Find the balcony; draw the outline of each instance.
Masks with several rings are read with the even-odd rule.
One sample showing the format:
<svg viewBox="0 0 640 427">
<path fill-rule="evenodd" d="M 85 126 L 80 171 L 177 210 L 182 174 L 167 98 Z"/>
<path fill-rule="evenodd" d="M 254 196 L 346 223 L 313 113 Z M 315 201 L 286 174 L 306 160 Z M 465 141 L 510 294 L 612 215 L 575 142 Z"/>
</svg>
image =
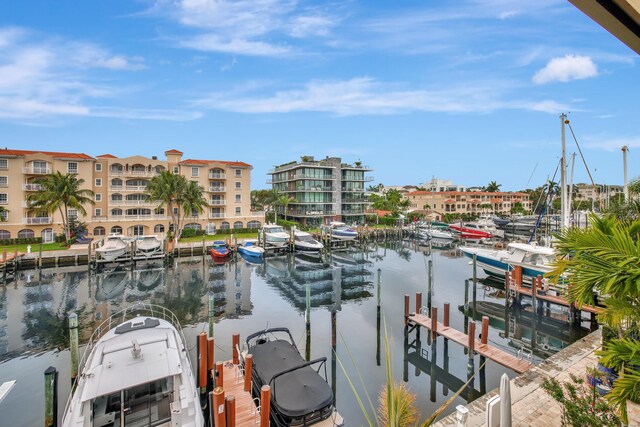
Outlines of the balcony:
<svg viewBox="0 0 640 427">
<path fill-rule="evenodd" d="M 124 200 L 124 205 L 127 206 L 156 206 L 157 204 L 156 202 L 152 202 L 148 200 Z"/>
<path fill-rule="evenodd" d="M 255 212 L 250 212 L 250 216 L 253 217 L 263 217 L 265 216 L 265 212 L 263 211 L 253 211 Z"/>
<path fill-rule="evenodd" d="M 210 173 L 208 176 L 209 179 L 226 179 L 226 174 L 222 173 L 223 174 L 217 173 Z"/>
<path fill-rule="evenodd" d="M 143 186 L 119 185 L 109 185 L 109 191 L 129 191 L 144 192 L 147 188 L 147 186 Z"/>
<path fill-rule="evenodd" d="M 52 222 L 52 217 L 26 217 L 28 218 L 23 218 L 23 224 L 35 225 L 42 224 L 51 224 Z"/>
<path fill-rule="evenodd" d="M 217 219 L 226 217 L 226 214 L 224 213 L 209 213 L 208 218 L 211 219 Z"/>
<path fill-rule="evenodd" d="M 36 175 L 45 175 L 53 173 L 51 172 L 53 171 L 49 168 L 35 167 L 23 167 L 22 170 L 23 174 Z"/>
<path fill-rule="evenodd" d="M 212 199 L 213 200 L 209 200 L 209 205 L 218 206 L 222 206 L 226 205 L 226 200 L 222 200 Z"/>
<path fill-rule="evenodd" d="M 40 184 L 23 184 L 23 190 L 26 191 L 38 191 L 42 190 L 43 186 Z"/>
<path fill-rule="evenodd" d="M 145 177 L 154 177 L 160 173 L 155 170 L 150 170 L 152 171 L 146 170 L 109 170 L 109 176 L 122 176 Z"/>
<path fill-rule="evenodd" d="M 226 187 L 222 186 L 211 186 L 208 191 L 211 192 L 226 192 Z"/>
<path fill-rule="evenodd" d="M 108 219 L 108 217 L 106 216 L 92 216 L 92 221 L 107 221 Z"/>
</svg>

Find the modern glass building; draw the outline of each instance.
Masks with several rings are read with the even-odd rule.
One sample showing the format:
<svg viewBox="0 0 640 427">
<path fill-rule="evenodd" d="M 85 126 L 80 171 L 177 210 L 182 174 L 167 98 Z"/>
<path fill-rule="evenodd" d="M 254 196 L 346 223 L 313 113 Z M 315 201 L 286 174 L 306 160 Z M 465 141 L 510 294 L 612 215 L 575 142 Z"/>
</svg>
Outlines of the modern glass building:
<svg viewBox="0 0 640 427">
<path fill-rule="evenodd" d="M 364 176 L 372 170 L 358 162 L 351 164 L 343 163 L 341 158 L 333 157 L 317 160 L 310 156 L 303 156 L 300 161 L 294 161 L 277 166 L 268 173 L 273 177 L 267 182 L 277 191 L 289 197 L 292 201 L 286 206 L 276 206 L 279 216 L 284 215 L 287 219 L 294 220 L 306 225 L 317 225 L 326 224 L 332 221 L 340 221 L 351 224 L 360 224 L 364 223 L 365 208 L 367 203 L 365 196 L 365 183 L 373 180 L 373 176 Z"/>
</svg>

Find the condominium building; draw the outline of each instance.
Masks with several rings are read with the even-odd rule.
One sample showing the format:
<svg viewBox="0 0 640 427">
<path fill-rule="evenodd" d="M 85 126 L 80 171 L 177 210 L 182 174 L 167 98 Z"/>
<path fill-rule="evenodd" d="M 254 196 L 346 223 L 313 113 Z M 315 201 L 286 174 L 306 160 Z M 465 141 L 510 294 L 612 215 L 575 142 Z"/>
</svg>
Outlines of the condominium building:
<svg viewBox="0 0 640 427">
<path fill-rule="evenodd" d="M 250 175 L 252 168 L 248 163 L 213 160 L 182 159 L 183 153 L 177 150 L 165 151 L 166 160 L 160 160 L 155 156 L 151 157 L 135 156 L 120 158 L 107 154 L 92 157 L 83 153 L 71 153 L 0 149 L 0 204 L 5 210 L 0 219 L 0 239 L 42 237 L 46 240 L 51 239 L 54 233 L 62 234 L 62 220 L 59 212 L 51 213 L 38 213 L 28 207 L 27 196 L 41 189 L 36 182 L 38 178 L 56 172 L 76 174 L 78 179 L 84 180 L 81 188 L 90 189 L 95 193 L 95 205 L 85 205 L 86 215 L 70 208 L 68 215 L 88 224 L 89 236 L 100 236 L 110 233 L 119 233 L 127 235 L 157 234 L 168 231 L 171 215 L 157 202 L 149 201 L 145 190 L 151 178 L 166 170 L 185 176 L 188 180 L 197 182 L 202 189 L 207 202 L 204 212 L 193 212 L 184 221 L 185 227 L 198 229 L 259 228 L 264 220 L 263 212 L 250 212 Z"/>
<path fill-rule="evenodd" d="M 403 196 L 411 201 L 411 208 L 415 210 L 431 210 L 441 214 L 449 213 L 468 214 L 479 214 L 485 212 L 493 212 L 497 213 L 508 214 L 517 203 L 521 203 L 524 209 L 530 211 L 532 208 L 529 198 L 529 194 L 520 192 L 493 192 L 471 191 L 466 192 L 454 191 L 443 191 L 439 192 L 423 191 L 414 191 Z"/>
<path fill-rule="evenodd" d="M 335 220 L 351 223 L 362 224 L 364 220 L 365 207 L 367 203 L 365 195 L 365 183 L 374 179 L 364 174 L 372 170 L 358 162 L 351 164 L 343 163 L 341 158 L 333 157 L 317 160 L 310 156 L 303 156 L 300 162 L 294 161 L 277 166 L 268 173 L 273 177 L 268 182 L 279 192 L 287 196 L 292 200 L 287 207 L 277 206 L 280 215 L 285 215 L 287 219 L 291 219 L 306 225 L 320 225 Z"/>
</svg>

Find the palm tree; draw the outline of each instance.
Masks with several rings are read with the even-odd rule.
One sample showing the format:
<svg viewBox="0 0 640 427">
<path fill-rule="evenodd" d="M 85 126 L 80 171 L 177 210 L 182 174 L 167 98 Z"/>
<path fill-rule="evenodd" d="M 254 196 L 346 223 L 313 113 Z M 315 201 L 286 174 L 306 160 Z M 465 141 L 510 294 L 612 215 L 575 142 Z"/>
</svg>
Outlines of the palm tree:
<svg viewBox="0 0 640 427">
<path fill-rule="evenodd" d="M 63 225 L 63 230 L 66 240 L 70 241 L 69 215 L 68 213 L 69 209 L 74 209 L 83 216 L 87 214 L 84 204 L 96 204 L 93 200 L 94 194 L 93 190 L 81 188 L 85 179 L 78 179 L 75 174 L 63 174 L 58 171 L 35 180 L 36 183 L 41 185 L 41 189 L 29 195 L 27 199 L 30 208 L 40 213 L 54 214 L 57 210 L 61 214 Z"/>
<path fill-rule="evenodd" d="M 276 201 L 275 200 L 274 206 L 278 205 L 283 207 L 283 216 L 285 220 L 288 206 L 291 202 L 295 202 L 297 200 L 286 195 L 280 195 Z M 277 224 L 277 219 L 276 214 L 274 208 L 274 220 Z"/>
<path fill-rule="evenodd" d="M 605 310 L 599 316 L 599 320 L 617 330 L 619 338 L 611 340 L 600 353 L 602 365 L 620 369 L 620 377 L 613 384 L 613 390 L 607 397 L 609 401 L 621 410 L 622 419 L 626 422 L 626 400 L 640 403 L 640 372 L 629 367 L 640 365 L 640 342 L 638 338 L 638 323 L 640 319 L 640 248 L 638 242 L 640 234 L 640 220 L 618 220 L 612 216 L 601 218 L 594 216 L 590 218 L 591 225 L 588 229 L 571 228 L 563 230 L 559 237 L 559 242 L 556 247 L 560 257 L 556 262 L 553 271 L 548 274 L 556 280 L 563 275 L 572 279 L 569 289 L 569 300 L 578 304 L 595 304 L 595 291 L 604 298 Z"/>
<path fill-rule="evenodd" d="M 188 182 L 184 176 L 175 174 L 165 170 L 158 175 L 154 176 L 149 182 L 145 192 L 149 197 L 149 201 L 158 202 L 160 203 L 159 207 L 165 207 L 170 214 L 176 241 L 178 237 L 179 226 L 181 221 L 181 212 L 182 202 L 188 186 Z"/>
<path fill-rule="evenodd" d="M 0 206 L 0 221 L 2 222 L 7 221 L 7 216 L 9 212 L 10 211 L 3 206 Z"/>
<path fill-rule="evenodd" d="M 199 186 L 197 182 L 189 181 L 184 192 L 180 198 L 184 214 L 183 218 L 189 216 L 193 216 L 194 213 L 201 214 L 204 210 L 204 206 L 208 204 L 203 195 L 202 187 Z"/>
<path fill-rule="evenodd" d="M 497 192 L 500 190 L 501 184 L 499 184 L 495 181 L 492 181 L 485 187 L 485 191 L 488 192 Z"/>
</svg>

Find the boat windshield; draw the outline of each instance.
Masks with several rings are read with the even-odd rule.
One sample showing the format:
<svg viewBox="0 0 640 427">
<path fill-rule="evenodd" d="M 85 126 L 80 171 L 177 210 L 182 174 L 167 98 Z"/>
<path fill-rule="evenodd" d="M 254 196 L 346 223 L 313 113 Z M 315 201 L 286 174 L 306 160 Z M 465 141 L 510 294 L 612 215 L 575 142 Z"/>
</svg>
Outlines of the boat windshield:
<svg viewBox="0 0 640 427">
<path fill-rule="evenodd" d="M 131 426 L 157 426 L 171 421 L 171 414 L 170 405 L 173 398 L 173 377 L 168 377 L 139 385 L 107 395 L 95 398 L 92 402 L 92 413 L 93 427 L 113 427 L 122 425 Z"/>
<path fill-rule="evenodd" d="M 309 235 L 304 235 L 302 236 L 296 236 L 296 239 L 299 241 L 307 242 L 311 243 L 315 243 L 315 239 L 313 239 L 313 237 Z"/>
<path fill-rule="evenodd" d="M 281 227 L 271 227 L 266 230 L 269 233 L 283 233 L 284 231 L 285 230 Z"/>
</svg>

